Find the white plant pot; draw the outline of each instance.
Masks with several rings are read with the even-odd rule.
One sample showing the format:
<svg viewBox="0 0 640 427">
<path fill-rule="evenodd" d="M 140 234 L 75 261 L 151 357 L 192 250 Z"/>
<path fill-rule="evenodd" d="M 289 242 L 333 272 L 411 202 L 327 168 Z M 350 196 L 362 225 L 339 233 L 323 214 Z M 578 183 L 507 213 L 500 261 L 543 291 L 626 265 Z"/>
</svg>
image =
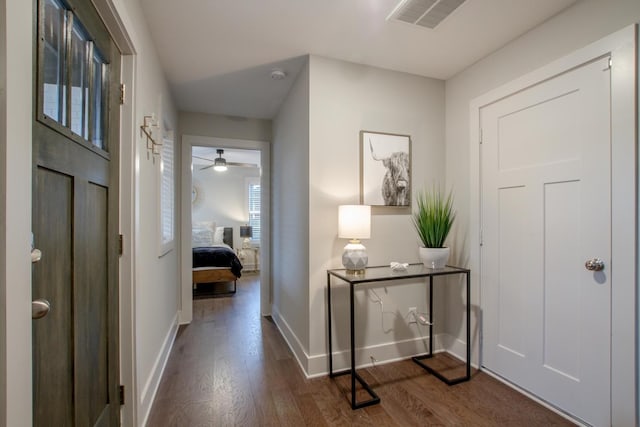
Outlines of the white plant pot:
<svg viewBox="0 0 640 427">
<path fill-rule="evenodd" d="M 419 256 L 425 267 L 433 269 L 444 268 L 448 260 L 450 253 L 450 247 L 438 248 L 433 248 L 419 247 Z"/>
</svg>

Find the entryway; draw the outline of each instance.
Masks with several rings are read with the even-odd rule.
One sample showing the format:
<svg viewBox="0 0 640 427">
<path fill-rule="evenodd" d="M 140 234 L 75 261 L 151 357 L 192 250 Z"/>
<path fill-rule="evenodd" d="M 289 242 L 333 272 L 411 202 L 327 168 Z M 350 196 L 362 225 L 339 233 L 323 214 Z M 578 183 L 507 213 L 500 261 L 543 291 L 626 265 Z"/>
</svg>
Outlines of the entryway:
<svg viewBox="0 0 640 427">
<path fill-rule="evenodd" d="M 81 425 L 112 426 L 120 424 L 118 310 L 119 156 L 119 109 L 120 53 L 91 3 L 75 1 L 39 0 L 38 5 L 36 48 L 38 63 L 35 86 L 37 90 L 33 126 L 33 253 L 32 295 L 41 310 L 33 312 L 33 425 Z"/>
</svg>

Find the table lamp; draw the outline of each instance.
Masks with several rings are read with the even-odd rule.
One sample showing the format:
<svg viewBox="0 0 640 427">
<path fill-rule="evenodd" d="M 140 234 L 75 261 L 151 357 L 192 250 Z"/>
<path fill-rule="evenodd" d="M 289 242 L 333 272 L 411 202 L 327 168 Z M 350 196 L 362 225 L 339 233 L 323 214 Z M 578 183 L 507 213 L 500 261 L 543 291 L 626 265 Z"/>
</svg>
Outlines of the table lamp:
<svg viewBox="0 0 640 427">
<path fill-rule="evenodd" d="M 371 210 L 369 205 L 339 205 L 339 222 L 338 237 L 350 239 L 348 244 L 344 247 L 344 251 L 342 257 L 342 263 L 348 273 L 355 274 L 362 274 L 368 263 L 368 257 L 365 246 L 361 243 L 359 239 L 370 239 Z"/>
<path fill-rule="evenodd" d="M 242 246 L 243 250 L 251 247 L 250 240 L 252 237 L 252 226 L 246 225 L 244 226 L 240 226 L 240 237 L 244 238 Z"/>
</svg>

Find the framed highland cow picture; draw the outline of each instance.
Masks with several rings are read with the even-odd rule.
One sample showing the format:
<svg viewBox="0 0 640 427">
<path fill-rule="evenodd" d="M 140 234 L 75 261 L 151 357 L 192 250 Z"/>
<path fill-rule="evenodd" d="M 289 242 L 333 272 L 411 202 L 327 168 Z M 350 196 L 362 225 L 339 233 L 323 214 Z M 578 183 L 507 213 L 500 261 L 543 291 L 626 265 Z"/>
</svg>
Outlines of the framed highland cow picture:
<svg viewBox="0 0 640 427">
<path fill-rule="evenodd" d="M 366 131 L 362 130 L 360 134 L 360 200 L 361 204 L 376 206 L 401 207 L 405 208 L 411 206 L 411 139 L 409 135 L 404 135 Z"/>
</svg>

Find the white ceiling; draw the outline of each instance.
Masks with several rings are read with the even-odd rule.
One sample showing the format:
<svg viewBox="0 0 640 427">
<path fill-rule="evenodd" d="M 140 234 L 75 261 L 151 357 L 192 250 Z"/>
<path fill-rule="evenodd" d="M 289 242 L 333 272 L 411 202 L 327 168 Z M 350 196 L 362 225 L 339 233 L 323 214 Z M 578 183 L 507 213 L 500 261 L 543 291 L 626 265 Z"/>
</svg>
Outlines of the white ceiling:
<svg viewBox="0 0 640 427">
<path fill-rule="evenodd" d="M 259 118 L 273 118 L 305 60 L 305 55 L 312 54 L 440 79 L 447 79 L 571 5 L 577 0 L 468 0 L 433 30 L 385 20 L 400 0 L 140 0 L 165 73 L 180 110 Z M 270 73 L 275 67 L 287 71 L 287 78 L 278 81 L 270 78 Z"/>
</svg>

